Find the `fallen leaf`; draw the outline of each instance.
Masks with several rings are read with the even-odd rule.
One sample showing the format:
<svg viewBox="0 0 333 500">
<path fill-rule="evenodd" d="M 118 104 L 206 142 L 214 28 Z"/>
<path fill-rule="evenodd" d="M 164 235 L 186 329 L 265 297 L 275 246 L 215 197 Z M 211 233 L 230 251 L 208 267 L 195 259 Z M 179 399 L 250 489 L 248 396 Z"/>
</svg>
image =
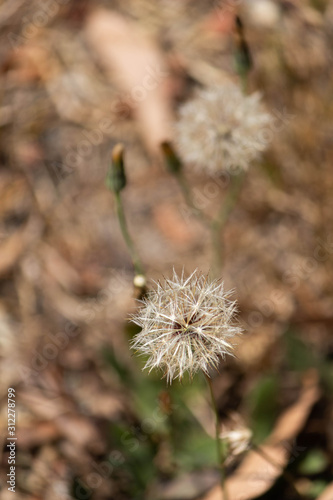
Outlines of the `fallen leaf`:
<svg viewBox="0 0 333 500">
<path fill-rule="evenodd" d="M 197 471 L 179 476 L 169 483 L 163 485 L 163 488 L 158 492 L 160 500 L 173 500 L 181 498 L 182 500 L 186 500 L 195 498 L 204 491 L 208 489 L 211 485 L 215 483 L 218 478 L 215 473 L 216 471 L 208 471 Z"/>
<path fill-rule="evenodd" d="M 42 255 L 46 269 L 50 276 L 55 280 L 67 291 L 72 292 L 76 292 L 80 289 L 81 283 L 80 275 L 68 261 L 58 252 L 56 248 L 46 244 L 42 244 Z"/>
<path fill-rule="evenodd" d="M 55 422 L 61 433 L 65 437 L 76 446 L 84 448 L 87 447 L 97 453 L 101 453 L 105 452 L 105 443 L 100 436 L 98 429 L 89 419 L 78 414 L 63 414 L 58 417 Z"/>
<path fill-rule="evenodd" d="M 104 451 L 104 444 L 99 435 L 98 427 L 87 417 L 82 416 L 75 413 L 75 406 L 60 396 L 49 398 L 45 396 L 38 391 L 32 389 L 28 392 L 20 392 L 20 401 L 29 408 L 33 413 L 39 417 L 53 422 L 59 432 L 60 436 L 66 438 L 75 445 L 83 448 L 88 447 L 99 452 Z"/>
<path fill-rule="evenodd" d="M 20 257 L 27 249 L 31 243 L 39 237 L 41 230 L 41 222 L 34 217 L 31 217 L 27 224 L 8 237 L 0 247 L 0 277 L 11 271 L 18 261 Z"/>
<path fill-rule="evenodd" d="M 17 431 L 17 437 L 20 444 L 20 449 L 27 449 L 39 446 L 49 442 L 53 441 L 61 436 L 61 434 L 54 422 L 42 422 L 32 425 L 34 426 L 20 427 Z"/>
<path fill-rule="evenodd" d="M 273 431 L 269 437 L 260 447 L 263 453 L 272 460 L 275 465 L 272 464 L 254 450 L 250 451 L 234 474 L 226 481 L 226 487 L 229 497 L 235 500 L 248 500 L 258 497 L 267 491 L 281 474 L 288 461 L 292 447 L 292 441 L 303 426 L 313 405 L 319 397 L 318 380 L 316 372 L 310 371 L 304 382 L 304 386 L 298 400 L 280 416 Z M 215 486 L 202 500 L 223 500 L 224 497 L 220 486 Z"/>
<path fill-rule="evenodd" d="M 162 54 L 151 40 L 139 30 L 136 25 L 113 11 L 104 9 L 99 9 L 92 12 L 87 19 L 85 30 L 86 38 L 104 67 L 110 81 L 116 81 L 125 95 L 124 100 L 134 112 L 139 123 L 140 131 L 149 150 L 153 153 L 158 153 L 160 143 L 171 138 L 170 124 L 172 121 L 170 88 L 169 83 L 169 74 Z"/>
<path fill-rule="evenodd" d="M 235 20 L 237 9 L 230 7 L 227 3 L 223 2 L 218 2 L 213 8 L 205 20 L 204 27 L 209 31 L 220 33 L 220 35 L 227 35 L 231 33 L 234 28 Z"/>
</svg>

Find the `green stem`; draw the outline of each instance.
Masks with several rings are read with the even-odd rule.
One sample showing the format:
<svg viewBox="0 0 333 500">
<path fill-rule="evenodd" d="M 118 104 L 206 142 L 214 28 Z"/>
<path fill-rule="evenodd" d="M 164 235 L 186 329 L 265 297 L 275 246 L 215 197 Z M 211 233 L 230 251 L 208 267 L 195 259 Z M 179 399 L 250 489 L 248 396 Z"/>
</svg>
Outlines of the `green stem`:
<svg viewBox="0 0 333 500">
<path fill-rule="evenodd" d="M 223 263 L 223 257 L 224 249 L 221 240 L 221 233 L 224 226 L 237 201 L 243 184 L 244 174 L 240 173 L 232 179 L 230 188 L 224 200 L 216 217 L 211 223 L 212 246 L 214 251 L 215 259 L 213 270 L 214 276 L 219 276 Z"/>
<path fill-rule="evenodd" d="M 226 486 L 226 482 L 225 463 L 221 445 L 221 440 L 219 436 L 219 429 L 220 425 L 218 408 L 216 400 L 214 394 L 211 379 L 204 373 L 208 385 L 211 398 L 212 406 L 214 411 L 215 417 L 215 435 L 218 463 L 220 472 L 221 486 L 223 494 L 223 500 L 228 500 L 228 496 Z"/>
<path fill-rule="evenodd" d="M 122 234 L 126 244 L 131 257 L 135 272 L 138 275 L 145 275 L 144 269 L 140 259 L 138 255 L 131 237 L 129 232 L 124 211 L 122 202 L 120 192 L 115 192 L 114 195 L 115 198 L 117 215 Z"/>
<path fill-rule="evenodd" d="M 203 211 L 198 208 L 195 204 L 192 197 L 191 190 L 182 172 L 178 172 L 175 176 L 177 180 L 184 197 L 185 201 L 188 206 L 193 212 L 196 217 L 207 227 L 211 222 L 210 217 L 206 215 Z"/>
<path fill-rule="evenodd" d="M 182 172 L 180 170 L 175 176 L 182 192 L 186 203 L 193 213 L 202 223 L 206 228 L 210 229 L 211 235 L 212 247 L 214 255 L 214 261 L 212 267 L 212 273 L 214 277 L 218 277 L 221 271 L 223 262 L 223 249 L 221 241 L 221 232 L 228 218 L 238 199 L 238 196 L 241 189 L 244 177 L 242 173 L 235 175 L 230 187 L 229 191 L 223 201 L 219 211 L 213 219 L 195 205 L 191 192 L 191 190 Z"/>
</svg>

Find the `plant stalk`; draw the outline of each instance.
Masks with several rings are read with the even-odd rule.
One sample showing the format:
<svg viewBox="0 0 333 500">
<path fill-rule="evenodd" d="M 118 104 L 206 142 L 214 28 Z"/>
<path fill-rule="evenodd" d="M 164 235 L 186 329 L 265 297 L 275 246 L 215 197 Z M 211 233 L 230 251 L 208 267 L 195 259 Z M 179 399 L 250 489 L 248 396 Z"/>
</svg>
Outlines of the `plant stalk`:
<svg viewBox="0 0 333 500">
<path fill-rule="evenodd" d="M 226 483 L 225 462 L 222 450 L 221 444 L 221 440 L 219 436 L 219 430 L 220 424 L 218 408 L 216 400 L 213 391 L 212 382 L 210 378 L 205 374 L 204 374 L 208 385 L 211 398 L 212 406 L 214 411 L 215 417 L 215 435 L 218 463 L 220 472 L 220 476 L 221 486 L 223 494 L 223 500 L 228 500 L 228 496 L 227 492 Z"/>
<path fill-rule="evenodd" d="M 218 277 L 222 268 L 224 257 L 224 246 L 221 240 L 221 233 L 224 226 L 237 201 L 243 184 L 244 174 L 240 173 L 232 179 L 230 188 L 224 200 L 216 217 L 211 223 L 211 229 L 212 245 L 214 252 L 215 259 L 213 267 L 213 276 Z"/>
<path fill-rule="evenodd" d="M 221 240 L 221 232 L 227 220 L 237 201 L 243 183 L 244 175 L 242 173 L 235 175 L 230 187 L 229 191 L 224 199 L 220 208 L 215 218 L 212 218 L 196 206 L 193 200 L 190 188 L 182 172 L 180 170 L 175 176 L 182 192 L 186 203 L 193 213 L 204 226 L 210 230 L 213 253 L 212 275 L 217 278 L 221 271 L 223 263 L 223 246 Z"/>
<path fill-rule="evenodd" d="M 116 210 L 118 219 L 122 234 L 130 254 L 136 275 L 145 275 L 144 269 L 140 259 L 136 250 L 132 239 L 128 230 L 128 228 L 125 215 L 121 197 L 120 192 L 115 192 L 114 194 L 116 206 Z"/>
<path fill-rule="evenodd" d="M 196 217 L 208 228 L 211 223 L 211 218 L 207 215 L 200 209 L 196 206 L 193 200 L 190 188 L 182 172 L 178 172 L 175 176 L 177 180 L 184 197 L 185 201 L 188 206 L 193 212 Z"/>
</svg>

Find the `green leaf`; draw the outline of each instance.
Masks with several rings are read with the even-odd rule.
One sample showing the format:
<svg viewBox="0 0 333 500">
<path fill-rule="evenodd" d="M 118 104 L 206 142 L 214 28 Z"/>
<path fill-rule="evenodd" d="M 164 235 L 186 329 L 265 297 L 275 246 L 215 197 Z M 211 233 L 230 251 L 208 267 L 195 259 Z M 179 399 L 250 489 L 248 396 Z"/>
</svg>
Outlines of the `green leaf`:
<svg viewBox="0 0 333 500">
<path fill-rule="evenodd" d="M 293 331 L 290 330 L 285 333 L 284 339 L 286 348 L 286 360 L 290 369 L 299 372 L 303 372 L 311 368 L 315 368 L 319 374 L 324 388 L 330 397 L 333 390 L 333 363 L 329 360 L 318 356 L 308 344 L 303 341 L 299 335 Z"/>
<path fill-rule="evenodd" d="M 186 436 L 186 440 L 178 451 L 176 457 L 177 462 L 182 469 L 189 470 L 204 467 L 217 467 L 217 456 L 215 439 L 212 438 L 203 432 L 204 431 L 197 430 L 197 432 L 188 432 Z"/>
<path fill-rule="evenodd" d="M 333 363 L 328 361 L 321 363 L 320 370 L 320 374 L 322 378 L 324 386 L 326 389 L 330 397 L 333 392 Z"/>
<path fill-rule="evenodd" d="M 318 367 L 318 360 L 315 356 L 309 345 L 308 345 L 298 336 L 292 331 L 288 331 L 285 336 L 286 348 L 286 352 L 288 364 L 291 369 L 297 371 L 304 371 L 314 367 Z"/>
<path fill-rule="evenodd" d="M 272 158 L 271 159 L 269 153 L 266 153 L 264 158 L 262 162 L 260 162 L 259 168 L 261 168 L 263 172 L 270 180 L 274 185 L 279 187 L 283 187 L 283 181 L 282 177 L 281 172 L 278 165 L 276 165 Z"/>
<path fill-rule="evenodd" d="M 276 417 L 278 406 L 277 395 L 278 397 L 278 382 L 276 376 L 268 375 L 259 380 L 248 396 L 248 404 L 251 417 L 251 426 L 253 433 L 254 442 L 258 443 L 265 439 L 270 433 L 273 427 Z"/>
<path fill-rule="evenodd" d="M 312 481 L 307 492 L 307 494 L 310 498 L 317 499 L 322 493 L 328 485 L 327 481 L 321 480 L 316 480 Z"/>
<path fill-rule="evenodd" d="M 126 473 L 127 481 L 127 488 L 131 498 L 139 496 L 141 497 L 146 489 L 147 485 L 151 483 L 158 473 L 155 464 L 154 460 L 156 453 L 156 446 L 151 440 L 149 435 L 144 433 L 142 429 L 121 423 L 113 423 L 110 427 L 110 435 L 112 444 L 123 456 L 124 460 L 114 471 L 114 475 L 121 477 Z"/>
<path fill-rule="evenodd" d="M 125 383 L 130 383 L 132 379 L 132 375 L 126 366 L 117 358 L 113 349 L 109 346 L 104 346 L 102 349 L 102 356 L 105 362 L 118 374 L 120 379 Z"/>
<path fill-rule="evenodd" d="M 306 455 L 299 465 L 299 473 L 306 475 L 310 475 L 317 474 L 323 472 L 327 468 L 328 464 L 328 459 L 326 455 L 322 450 L 318 449 L 311 449 Z"/>
</svg>

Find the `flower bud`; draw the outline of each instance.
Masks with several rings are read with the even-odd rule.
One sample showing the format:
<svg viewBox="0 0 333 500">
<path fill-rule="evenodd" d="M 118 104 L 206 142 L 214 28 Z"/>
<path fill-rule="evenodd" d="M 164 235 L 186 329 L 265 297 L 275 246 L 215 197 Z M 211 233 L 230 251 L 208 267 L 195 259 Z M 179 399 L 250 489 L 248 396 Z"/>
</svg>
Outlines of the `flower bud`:
<svg viewBox="0 0 333 500">
<path fill-rule="evenodd" d="M 169 172 L 174 175 L 176 175 L 180 172 L 182 168 L 182 164 L 171 145 L 168 141 L 165 141 L 161 143 L 161 148 L 165 161 L 166 167 Z"/>
<path fill-rule="evenodd" d="M 250 50 L 244 34 L 244 29 L 243 24 L 240 18 L 236 15 L 235 38 L 236 48 L 234 57 L 235 59 L 235 64 L 237 72 L 241 75 L 246 75 L 251 70 L 253 65 Z"/>
<path fill-rule="evenodd" d="M 112 192 L 119 193 L 126 185 L 126 175 L 125 173 L 123 155 L 124 151 L 124 147 L 121 143 L 117 143 L 114 147 L 111 154 L 111 164 L 106 177 L 106 185 Z"/>
<path fill-rule="evenodd" d="M 141 274 L 136 274 L 134 278 L 133 283 L 136 288 L 138 288 L 142 289 L 146 287 L 147 283 L 146 277 L 145 276 Z"/>
</svg>

